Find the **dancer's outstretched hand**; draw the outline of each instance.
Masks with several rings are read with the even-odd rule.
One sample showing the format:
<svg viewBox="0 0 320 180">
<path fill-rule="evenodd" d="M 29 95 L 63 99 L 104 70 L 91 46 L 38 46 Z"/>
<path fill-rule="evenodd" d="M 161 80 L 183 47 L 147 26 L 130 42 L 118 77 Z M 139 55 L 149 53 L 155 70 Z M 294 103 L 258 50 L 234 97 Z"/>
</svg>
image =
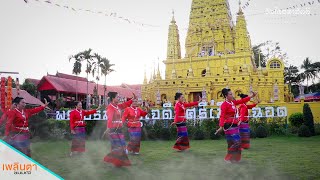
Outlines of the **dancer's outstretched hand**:
<svg viewBox="0 0 320 180">
<path fill-rule="evenodd" d="M 71 130 L 71 134 L 75 134 L 77 133 L 73 130 Z"/>
<path fill-rule="evenodd" d="M 253 92 L 252 90 L 251 94 L 252 93 L 250 97 L 252 98 L 256 96 L 258 93 L 257 92 Z"/>
<path fill-rule="evenodd" d="M 221 126 L 220 128 L 216 130 L 215 135 L 219 133 L 223 128 Z"/>
<path fill-rule="evenodd" d="M 49 103 L 45 97 L 44 100 L 44 107 L 47 107 Z"/>
<path fill-rule="evenodd" d="M 137 98 L 135 94 L 136 93 L 132 93 L 133 95 L 133 99 L 136 99 Z"/>
</svg>

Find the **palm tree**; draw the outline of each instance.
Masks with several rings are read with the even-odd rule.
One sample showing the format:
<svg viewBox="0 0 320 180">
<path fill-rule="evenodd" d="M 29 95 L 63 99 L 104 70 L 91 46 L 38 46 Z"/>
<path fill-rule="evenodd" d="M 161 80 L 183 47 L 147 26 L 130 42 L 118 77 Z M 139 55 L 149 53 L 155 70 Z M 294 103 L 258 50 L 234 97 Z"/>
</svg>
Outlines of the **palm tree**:
<svg viewBox="0 0 320 180">
<path fill-rule="evenodd" d="M 316 62 L 312 64 L 313 69 L 316 71 L 316 77 L 319 78 L 318 74 L 320 73 L 320 62 Z"/>
<path fill-rule="evenodd" d="M 94 57 L 96 61 L 94 62 L 94 66 L 92 70 L 92 74 L 94 78 L 95 77 L 97 82 L 96 84 L 97 94 L 99 97 L 98 92 L 98 82 L 100 79 L 100 68 L 102 67 L 100 67 L 102 63 L 102 59 L 103 59 L 99 54 L 95 53 L 94 56 Z M 96 78 L 95 76 L 96 73 Z M 98 97 L 97 99 L 99 99 Z"/>
<path fill-rule="evenodd" d="M 316 62 L 312 64 L 313 68 L 317 69 L 318 67 L 319 69 L 316 71 L 320 71 L 320 66 L 320 62 Z"/>
<path fill-rule="evenodd" d="M 88 78 L 90 77 L 88 77 L 91 71 L 93 65 L 92 61 L 94 60 L 92 59 L 93 57 L 91 54 L 92 49 L 89 48 L 89 49 L 82 52 L 81 53 L 83 62 L 84 61 L 86 61 L 86 71 L 85 71 L 87 75 L 87 96 L 88 98 L 89 90 L 89 82 Z M 88 107 L 88 103 L 86 103 L 87 105 Z"/>
<path fill-rule="evenodd" d="M 307 82 L 307 89 L 306 89 L 308 93 L 308 85 L 309 79 L 314 79 L 316 76 L 316 72 L 314 68 L 313 67 L 311 60 L 307 57 L 303 62 L 301 66 L 301 69 L 304 69 L 304 72 L 301 73 L 301 78 L 305 80 L 306 78 Z"/>
<path fill-rule="evenodd" d="M 72 73 L 76 75 L 77 76 L 81 73 L 82 61 L 81 57 L 81 53 L 79 53 L 75 55 L 71 55 L 69 58 L 69 62 L 73 59 L 74 61 Z M 76 79 L 76 102 L 78 99 L 78 79 Z"/>
<path fill-rule="evenodd" d="M 102 74 L 105 78 L 104 87 L 104 99 L 106 103 L 106 76 L 115 70 L 111 68 L 115 65 L 114 64 L 110 64 L 110 61 L 106 58 L 102 58 L 102 63 L 100 64 L 101 72 L 101 76 Z"/>
</svg>

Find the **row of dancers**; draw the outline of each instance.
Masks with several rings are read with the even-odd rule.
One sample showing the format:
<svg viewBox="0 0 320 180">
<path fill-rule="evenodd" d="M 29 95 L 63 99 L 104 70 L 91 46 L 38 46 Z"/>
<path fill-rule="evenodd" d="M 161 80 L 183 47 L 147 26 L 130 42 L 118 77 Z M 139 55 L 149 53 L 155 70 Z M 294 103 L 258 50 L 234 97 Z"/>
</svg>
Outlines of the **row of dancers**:
<svg viewBox="0 0 320 180">
<path fill-rule="evenodd" d="M 117 92 L 109 92 L 108 96 L 112 102 L 106 108 L 108 121 L 107 119 L 105 135 L 107 133 L 111 146 L 111 150 L 103 159 L 105 163 L 112 163 L 115 167 L 130 166 L 131 164 L 128 155 L 129 153 L 138 155 L 140 151 L 141 135 L 141 129 L 140 118 L 145 116 L 149 113 L 141 109 L 134 93 L 133 98 L 128 101 L 123 103 L 119 103 L 120 97 Z M 239 162 L 241 159 L 241 150 L 250 148 L 250 130 L 248 122 L 248 110 L 256 106 L 257 104 L 246 105 L 246 103 L 257 94 L 253 92 L 250 96 L 241 94 L 241 100 L 235 100 L 231 89 L 223 88 L 222 93 L 225 99 L 221 106 L 219 128 L 216 133 L 224 131 L 228 146 L 227 154 L 224 159 L 226 162 L 231 163 Z M 16 97 L 13 101 L 13 105 L 2 117 L 2 123 L 6 123 L 5 134 L 4 140 L 9 144 L 31 158 L 30 143 L 30 134 L 28 121 L 31 116 L 44 110 L 48 103 L 46 100 L 43 106 L 31 109 L 25 109 L 26 101 L 20 97 Z M 86 123 L 84 119 L 85 116 L 96 113 L 98 109 L 88 110 L 83 110 L 81 102 L 78 102 L 74 110 L 70 111 L 70 130 L 72 135 L 72 139 L 70 156 L 84 153 L 86 150 L 85 146 L 86 142 Z M 177 138 L 173 148 L 178 151 L 184 151 L 190 148 L 185 113 L 187 108 L 197 106 L 199 102 L 186 103 L 182 93 L 176 93 L 175 97 L 176 103 L 174 108 L 175 114 L 174 121 L 171 125 L 177 126 Z M 130 138 L 127 146 L 123 132 L 123 125 L 127 125 Z M 238 109 L 236 105 L 240 105 Z M 237 116 L 238 112 L 240 116 Z"/>
</svg>

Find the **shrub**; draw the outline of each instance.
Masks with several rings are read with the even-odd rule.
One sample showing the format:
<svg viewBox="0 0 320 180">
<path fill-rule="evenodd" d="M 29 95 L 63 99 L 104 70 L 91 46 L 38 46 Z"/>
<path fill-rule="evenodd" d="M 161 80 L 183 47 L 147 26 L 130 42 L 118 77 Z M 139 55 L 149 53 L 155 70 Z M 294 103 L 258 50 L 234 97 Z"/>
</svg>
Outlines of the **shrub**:
<svg viewBox="0 0 320 180">
<path fill-rule="evenodd" d="M 208 120 L 203 120 L 201 124 L 201 127 L 204 131 L 206 139 L 207 138 L 211 138 L 212 132 L 213 130 L 214 132 L 217 128 L 217 123 L 216 121 Z"/>
<path fill-rule="evenodd" d="M 288 129 L 290 129 L 290 133 L 293 134 L 298 134 L 299 128 L 295 126 L 292 126 Z"/>
<path fill-rule="evenodd" d="M 94 124 L 90 121 L 87 121 L 87 125 L 88 123 L 89 122 L 91 127 L 88 128 L 90 129 L 89 132 L 91 133 L 87 133 L 87 137 L 91 140 L 99 140 L 101 139 L 103 135 L 106 130 L 106 121 L 96 121 Z"/>
<path fill-rule="evenodd" d="M 221 139 L 222 136 L 218 133 L 219 134 L 215 134 L 216 130 L 212 130 L 210 133 L 210 139 L 214 140 L 218 140 Z"/>
<path fill-rule="evenodd" d="M 294 113 L 290 115 L 289 120 L 290 124 L 295 127 L 300 127 L 304 122 L 303 114 L 299 112 L 298 113 Z"/>
<path fill-rule="evenodd" d="M 302 125 L 302 127 L 301 125 L 298 132 L 298 136 L 301 137 L 310 137 L 311 135 L 311 133 L 309 129 L 306 125 Z"/>
<path fill-rule="evenodd" d="M 312 112 L 310 108 L 309 104 L 304 104 L 303 109 L 303 116 L 304 116 L 303 118 L 305 123 L 304 123 L 309 129 L 311 133 L 311 135 L 315 135 L 314 121 Z"/>
<path fill-rule="evenodd" d="M 320 124 L 316 124 L 314 125 L 315 129 L 315 135 L 320 135 Z"/>
<path fill-rule="evenodd" d="M 271 135 L 286 135 L 287 133 L 286 125 L 284 124 L 278 123 L 275 121 L 273 121 L 268 124 L 267 125 L 267 126 L 269 130 L 268 134 Z"/>
<path fill-rule="evenodd" d="M 151 126 L 146 126 L 145 129 L 147 131 L 143 132 L 147 135 L 144 136 L 149 140 L 153 140 L 157 138 L 156 135 L 156 130 Z"/>
<path fill-rule="evenodd" d="M 274 133 L 272 134 L 279 135 L 287 135 L 288 133 L 287 129 L 282 125 L 283 126 L 279 126 L 279 127 L 274 129 Z"/>
<path fill-rule="evenodd" d="M 265 126 L 268 131 L 268 134 L 271 135 L 276 134 L 277 128 L 278 130 L 281 126 L 280 124 L 275 121 L 272 121 L 264 125 L 264 128 Z"/>
<path fill-rule="evenodd" d="M 268 132 L 266 128 L 263 126 L 261 125 L 257 127 L 256 132 L 256 137 L 260 138 L 264 138 L 268 136 Z"/>
<path fill-rule="evenodd" d="M 164 127 L 163 121 L 159 120 L 157 120 L 153 126 L 153 127 L 155 134 L 155 139 L 157 139 L 161 138 L 161 129 L 165 128 Z"/>
<path fill-rule="evenodd" d="M 145 127 L 144 125 L 141 129 L 141 140 L 143 141 L 148 139 L 147 134 L 147 132 Z"/>
<path fill-rule="evenodd" d="M 251 130 L 250 131 L 250 138 L 256 138 L 257 137 L 255 131 Z"/>
<path fill-rule="evenodd" d="M 189 139 L 193 139 L 194 135 L 196 131 L 196 127 L 192 125 L 191 125 L 187 126 L 187 127 Z"/>
<path fill-rule="evenodd" d="M 35 115 L 30 117 L 29 120 L 29 125 L 31 136 L 32 137 L 38 136 L 39 137 L 42 139 L 46 139 L 49 138 L 50 134 L 49 130 L 53 125 L 55 120 L 48 121 L 46 115 L 47 114 L 43 111 Z"/>
<path fill-rule="evenodd" d="M 176 127 L 172 126 L 170 128 L 169 126 L 170 135 L 171 133 L 171 138 L 173 138 L 177 137 L 177 131 Z"/>
<path fill-rule="evenodd" d="M 97 121 L 93 120 L 88 120 L 90 121 L 86 121 L 86 133 L 89 137 L 90 136 L 97 123 Z"/>
<path fill-rule="evenodd" d="M 171 136 L 169 128 L 164 128 L 160 129 L 160 136 L 161 140 L 170 140 L 171 138 Z"/>
<path fill-rule="evenodd" d="M 60 140 L 65 139 L 65 137 L 67 133 L 65 129 L 61 128 L 57 127 L 59 126 L 54 126 L 50 131 L 50 139 L 55 140 Z"/>
<path fill-rule="evenodd" d="M 197 128 L 197 129 L 194 134 L 194 139 L 197 140 L 201 140 L 205 139 L 205 135 L 204 131 L 200 128 Z"/>
</svg>

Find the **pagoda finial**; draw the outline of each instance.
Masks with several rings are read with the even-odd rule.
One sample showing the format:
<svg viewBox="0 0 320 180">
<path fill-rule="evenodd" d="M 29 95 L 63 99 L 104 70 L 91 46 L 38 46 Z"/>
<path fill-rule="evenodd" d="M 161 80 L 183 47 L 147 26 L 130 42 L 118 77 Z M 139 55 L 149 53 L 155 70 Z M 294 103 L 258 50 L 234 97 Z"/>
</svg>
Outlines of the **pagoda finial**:
<svg viewBox="0 0 320 180">
<path fill-rule="evenodd" d="M 153 75 L 151 71 L 150 76 L 149 83 L 152 83 L 153 81 Z"/>
<path fill-rule="evenodd" d="M 172 11 L 173 16 L 172 19 L 171 23 L 169 26 L 168 38 L 167 55 L 167 59 L 172 59 L 174 62 L 174 59 L 180 59 L 181 57 L 181 51 L 180 47 L 179 32 L 178 27 L 174 18 L 174 11 Z"/>
<path fill-rule="evenodd" d="M 142 83 L 147 84 L 147 80 L 146 71 L 146 65 L 144 65 L 144 82 Z"/>
<path fill-rule="evenodd" d="M 240 15 L 244 14 L 243 13 L 241 6 L 241 0 L 239 0 L 239 12 L 236 14 Z"/>
<path fill-rule="evenodd" d="M 156 77 L 156 72 L 155 68 L 156 70 L 155 61 L 153 64 L 153 78 L 155 81 Z"/>
<path fill-rule="evenodd" d="M 158 59 L 158 63 L 157 74 L 156 79 L 160 80 L 161 78 L 160 70 L 159 63 L 160 59 L 159 61 L 159 56 Z"/>
<path fill-rule="evenodd" d="M 176 23 L 174 15 L 174 10 L 172 10 L 172 19 L 171 23 Z"/>
</svg>

